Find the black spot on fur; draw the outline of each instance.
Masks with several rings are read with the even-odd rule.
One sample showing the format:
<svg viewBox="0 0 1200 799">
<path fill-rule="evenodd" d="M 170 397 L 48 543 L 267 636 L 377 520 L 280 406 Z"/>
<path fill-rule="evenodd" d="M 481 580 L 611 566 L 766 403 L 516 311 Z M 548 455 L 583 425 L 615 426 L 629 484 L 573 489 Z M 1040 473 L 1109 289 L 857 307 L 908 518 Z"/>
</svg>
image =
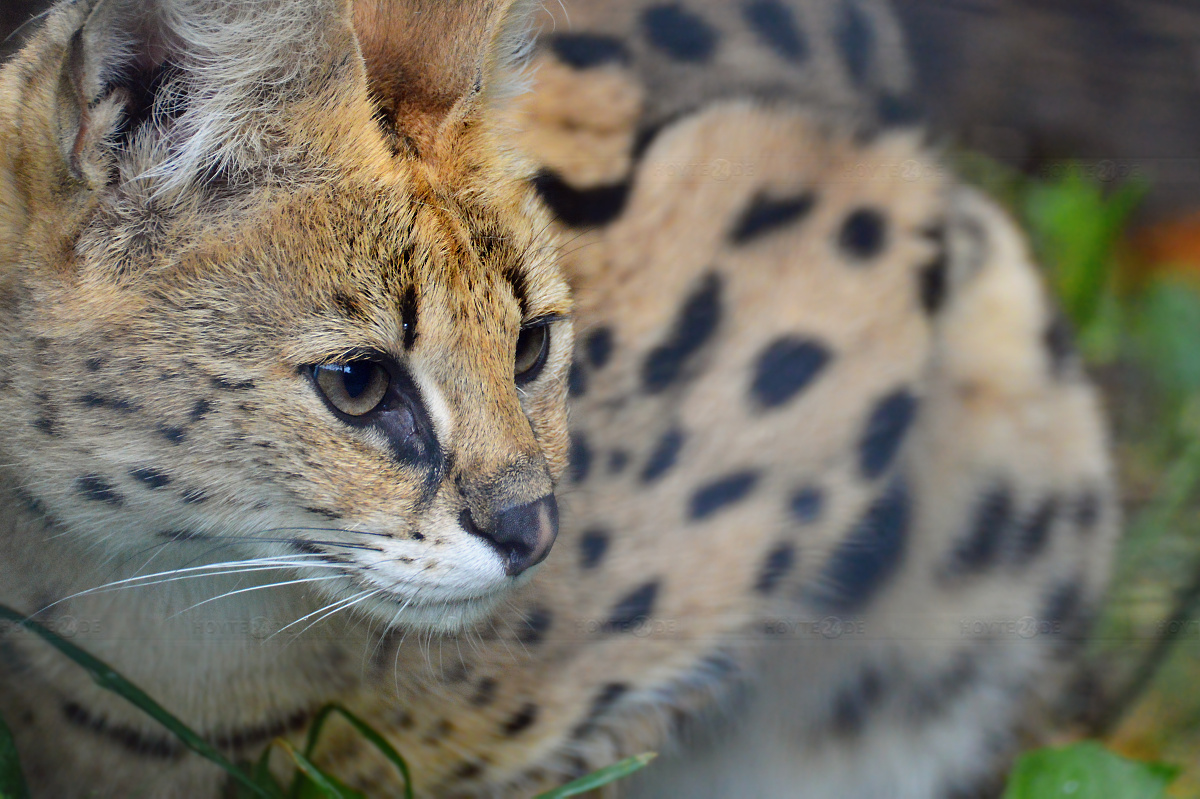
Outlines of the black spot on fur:
<svg viewBox="0 0 1200 799">
<path fill-rule="evenodd" d="M 180 427 L 162 425 L 157 428 L 158 432 L 171 444 L 179 444 L 186 440 L 187 434 L 186 430 Z"/>
<path fill-rule="evenodd" d="M 787 404 L 811 384 L 828 365 L 832 357 L 830 351 L 822 344 L 813 340 L 797 337 L 784 337 L 774 341 L 759 355 L 754 379 L 751 385 L 751 393 L 759 405 L 767 410 Z"/>
<path fill-rule="evenodd" d="M 1094 530 L 1100 519 L 1102 511 L 1102 502 L 1098 493 L 1093 490 L 1087 490 L 1079 496 L 1076 502 L 1074 514 L 1074 521 L 1081 534 L 1089 534 Z"/>
<path fill-rule="evenodd" d="M 76 480 L 76 488 L 78 493 L 87 500 L 103 502 L 116 507 L 124 506 L 124 497 L 116 491 L 115 487 L 101 476 L 93 474 L 81 477 Z"/>
<path fill-rule="evenodd" d="M 627 451 L 623 450 L 615 450 L 610 453 L 608 467 L 610 474 L 618 474 L 624 471 L 629 464 L 631 457 Z"/>
<path fill-rule="evenodd" d="M 629 686 L 624 683 L 613 682 L 603 686 L 596 695 L 585 719 L 576 726 L 572 732 L 572 737 L 577 739 L 584 738 L 594 730 L 597 724 L 603 717 L 629 690 Z"/>
<path fill-rule="evenodd" d="M 677 4 L 650 7 L 642 14 L 642 25 L 648 41 L 656 48 L 676 60 L 695 63 L 707 62 L 714 54 L 718 39 L 717 32 L 698 15 Z"/>
<path fill-rule="evenodd" d="M 1073 335 L 1069 322 L 1063 314 L 1055 313 L 1043 333 L 1043 342 L 1049 359 L 1051 372 L 1054 377 L 1059 378 L 1064 376 L 1069 366 L 1073 362 L 1075 351 Z"/>
<path fill-rule="evenodd" d="M 561 34 L 548 37 L 548 44 L 559 60 L 575 69 L 587 69 L 612 64 L 623 64 L 629 62 L 629 53 L 624 43 L 618 37 L 593 34 Z"/>
<path fill-rule="evenodd" d="M 45 505 L 41 500 L 25 491 L 17 488 L 14 493 L 27 512 L 40 517 L 47 517 L 49 512 Z M 38 603 L 44 606 L 50 603 Z"/>
<path fill-rule="evenodd" d="M 135 469 L 130 471 L 131 476 L 143 483 L 151 489 L 156 489 L 164 487 L 170 484 L 171 480 L 170 476 L 156 469 L 148 467 Z"/>
<path fill-rule="evenodd" d="M 584 348 L 589 361 L 594 368 L 601 369 L 609 362 L 614 348 L 612 330 L 608 327 L 600 327 L 591 332 L 586 339 Z"/>
<path fill-rule="evenodd" d="M 577 189 L 569 185 L 557 174 L 548 170 L 544 170 L 532 179 L 533 184 L 540 196 L 559 221 L 571 227 L 596 227 L 606 225 L 620 216 L 628 199 L 631 185 L 627 182 L 587 189 Z"/>
<path fill-rule="evenodd" d="M 688 363 L 714 335 L 720 322 L 722 282 L 718 274 L 710 273 L 684 302 L 666 341 L 651 351 L 643 364 L 642 377 L 646 389 L 651 395 L 665 390 L 682 377 Z"/>
<path fill-rule="evenodd" d="M 866 479 L 874 479 L 884 474 L 893 462 L 917 414 L 918 402 L 912 394 L 902 389 L 888 395 L 878 402 L 872 411 L 859 444 L 860 468 Z"/>
<path fill-rule="evenodd" d="M 911 497 L 903 480 L 894 480 L 840 543 L 822 569 L 807 597 L 810 602 L 831 613 L 851 613 L 864 608 L 897 571 L 905 556 L 911 515 Z"/>
<path fill-rule="evenodd" d="M 650 581 L 636 589 L 618 601 L 613 608 L 609 619 L 606 625 L 607 630 L 613 632 L 630 632 L 641 622 L 653 613 L 658 592 L 660 587 L 658 581 Z"/>
<path fill-rule="evenodd" d="M 105 359 L 98 357 L 95 357 L 85 360 L 85 368 L 90 372 L 98 372 L 105 364 Z"/>
<path fill-rule="evenodd" d="M 503 724 L 502 731 L 505 736 L 510 737 L 518 735 L 531 727 L 537 720 L 539 709 L 536 704 L 529 702 Z"/>
<path fill-rule="evenodd" d="M 570 437 L 569 460 L 569 475 L 572 483 L 580 483 L 586 480 L 590 474 L 592 462 L 592 451 L 584 434 L 578 431 L 573 431 Z"/>
<path fill-rule="evenodd" d="M 906 702 L 905 711 L 911 723 L 918 725 L 928 723 L 949 712 L 970 688 L 978 682 L 981 676 L 978 656 L 971 651 L 960 651 L 953 656 L 948 665 L 936 669 L 931 676 L 916 681 Z"/>
<path fill-rule="evenodd" d="M 760 594 L 767 595 L 771 594 L 792 569 L 795 563 L 795 546 L 791 543 L 783 543 L 774 548 L 768 555 L 761 568 L 755 587 Z"/>
<path fill-rule="evenodd" d="M 836 696 L 831 709 L 830 728 L 835 735 L 845 738 L 859 735 L 865 728 L 872 712 L 877 709 L 885 697 L 886 684 L 883 676 L 875 666 L 866 666 L 850 684 L 843 687 Z"/>
<path fill-rule="evenodd" d="M 648 459 L 640 476 L 643 483 L 653 483 L 665 475 L 676 463 L 686 440 L 686 435 L 682 430 L 675 428 L 666 432 L 655 446 Z"/>
<path fill-rule="evenodd" d="M 1015 513 L 1015 503 L 1011 486 L 1006 483 L 1000 483 L 992 488 L 980 498 L 968 533 L 964 539 L 957 544 L 951 555 L 949 572 L 950 576 L 981 573 L 994 565 L 998 557 L 1004 540 L 1012 527 Z"/>
<path fill-rule="evenodd" d="M 581 554 L 581 568 L 588 570 L 596 568 L 603 559 L 608 550 L 610 543 L 610 534 L 603 530 L 593 529 L 584 534 L 580 542 Z"/>
<path fill-rule="evenodd" d="M 777 199 L 773 199 L 763 196 L 756 197 L 744 212 L 730 235 L 733 244 L 742 245 L 755 240 L 801 220 L 809 214 L 816 204 L 815 196 L 810 193 L 805 193 L 796 197 Z"/>
<path fill-rule="evenodd" d="M 317 515 L 332 521 L 336 521 L 342 519 L 343 515 L 337 511 L 331 509 L 313 506 L 308 506 L 303 508 L 306 512 Z"/>
<path fill-rule="evenodd" d="M 568 388 L 569 396 L 573 398 L 581 397 L 585 395 L 587 390 L 587 377 L 586 372 L 582 364 L 577 360 L 572 362 L 568 375 Z"/>
<path fill-rule="evenodd" d="M 1070 649 L 1084 642 L 1091 622 L 1091 612 L 1085 601 L 1083 587 L 1079 580 L 1067 580 L 1052 587 L 1046 595 L 1039 618 L 1042 627 L 1048 627 L 1048 635 L 1054 638 L 1060 649 Z"/>
<path fill-rule="evenodd" d="M 95 392 L 91 392 L 79 398 L 79 403 L 87 407 L 94 408 L 102 408 L 122 413 L 133 413 L 140 410 L 139 406 L 128 400 L 118 398 L 104 397 Z"/>
<path fill-rule="evenodd" d="M 227 391 L 246 391 L 253 390 L 257 385 L 251 380 L 232 380 L 222 377 L 216 376 L 211 378 L 211 382 L 214 387 L 220 390 Z"/>
<path fill-rule="evenodd" d="M 820 488 L 809 486 L 800 489 L 793 494 L 789 503 L 790 510 L 794 519 L 803 524 L 811 524 L 819 519 L 824 507 L 824 494 Z"/>
<path fill-rule="evenodd" d="M 530 609 L 523 620 L 523 624 L 517 639 L 526 646 L 533 646 L 538 644 L 542 641 L 553 622 L 553 615 L 548 609 L 539 606 Z"/>
<path fill-rule="evenodd" d="M 743 4 L 742 9 L 743 15 L 748 24 L 764 43 L 784 59 L 798 64 L 806 60 L 809 54 L 808 44 L 792 10 L 777 0 L 757 0 Z"/>
<path fill-rule="evenodd" d="M 443 741 L 455 732 L 455 725 L 448 719 L 443 718 L 434 723 L 422 739 L 422 743 L 431 746 L 440 746 Z"/>
<path fill-rule="evenodd" d="M 195 403 L 189 415 L 189 419 L 194 423 L 201 420 L 211 411 L 213 407 L 212 403 L 207 400 L 202 398 Z"/>
<path fill-rule="evenodd" d="M 704 519 L 747 498 L 751 493 L 758 482 L 759 474 L 753 471 L 744 471 L 732 474 L 709 483 L 698 489 L 691 498 L 689 516 L 692 520 Z"/>
<path fill-rule="evenodd" d="M 485 763 L 476 761 L 461 763 L 453 772 L 453 778 L 456 780 L 468 781 L 477 779 L 483 775 L 487 767 Z"/>
<path fill-rule="evenodd" d="M 922 267 L 918 273 L 918 289 L 921 305 L 928 315 L 933 316 L 943 307 L 946 298 L 948 286 L 948 268 L 946 251 L 941 250 L 932 261 Z"/>
<path fill-rule="evenodd" d="M 182 748 L 171 740 L 164 737 L 143 735 L 140 731 L 121 725 L 113 725 L 104 719 L 93 715 L 79 704 L 67 701 L 62 707 L 65 721 L 77 727 L 84 728 L 117 744 L 127 751 L 140 756 L 158 759 L 175 759 L 183 754 Z"/>
<path fill-rule="evenodd" d="M 52 437 L 57 434 L 57 428 L 56 421 L 50 415 L 42 415 L 33 421 L 33 426 L 44 434 Z"/>
<path fill-rule="evenodd" d="M 285 718 L 272 721 L 250 727 L 217 733 L 211 739 L 212 743 L 221 749 L 232 750 L 243 750 L 257 746 L 291 732 L 295 732 L 304 728 L 312 717 L 308 711 L 300 710 Z"/>
<path fill-rule="evenodd" d="M 475 707 L 483 707 L 492 703 L 496 697 L 498 685 L 497 681 L 493 678 L 489 677 L 484 677 L 477 683 L 475 692 L 469 700 L 471 705 Z"/>
<path fill-rule="evenodd" d="M 202 489 L 187 489 L 181 495 L 181 499 L 188 504 L 200 504 L 208 500 L 208 496 Z"/>
<path fill-rule="evenodd" d="M 1030 517 L 1024 521 L 1017 533 L 1013 555 L 1014 562 L 1018 565 L 1025 565 L 1030 563 L 1042 553 L 1049 539 L 1049 533 L 1057 518 L 1059 503 L 1056 497 L 1046 497 L 1035 509 Z"/>
<path fill-rule="evenodd" d="M 861 208 L 849 214 L 843 223 L 838 236 L 838 244 L 842 251 L 856 261 L 863 262 L 879 256 L 885 247 L 888 233 L 887 220 L 879 210 L 871 208 Z"/>
<path fill-rule="evenodd" d="M 402 291 L 399 302 L 399 312 L 402 324 L 403 338 L 403 346 L 406 351 L 411 351 L 419 338 L 419 314 L 416 288 L 412 283 L 408 283 Z M 520 294 L 517 301 L 521 301 Z"/>
<path fill-rule="evenodd" d="M 837 44 L 844 60 L 848 71 L 855 83 L 861 86 L 865 83 L 871 66 L 873 51 L 876 43 L 874 32 L 866 15 L 854 0 L 843 0 L 835 33 Z"/>
</svg>

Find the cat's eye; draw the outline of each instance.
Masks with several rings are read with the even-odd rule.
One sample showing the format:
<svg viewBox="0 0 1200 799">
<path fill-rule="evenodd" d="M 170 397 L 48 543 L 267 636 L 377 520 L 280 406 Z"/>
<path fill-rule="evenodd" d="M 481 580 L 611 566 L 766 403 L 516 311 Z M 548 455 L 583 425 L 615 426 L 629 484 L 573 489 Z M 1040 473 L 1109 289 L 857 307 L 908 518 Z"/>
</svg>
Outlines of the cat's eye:
<svg viewBox="0 0 1200 799">
<path fill-rule="evenodd" d="M 379 408 L 387 394 L 391 379 L 388 371 L 375 361 L 363 359 L 344 363 L 312 366 L 315 382 L 330 404 L 340 412 L 351 417 L 361 417 Z"/>
<path fill-rule="evenodd" d="M 518 385 L 529 383 L 536 379 L 542 370 L 548 358 L 550 347 L 549 321 L 540 321 L 528 325 L 521 330 L 517 340 L 515 363 L 515 378 Z"/>
</svg>

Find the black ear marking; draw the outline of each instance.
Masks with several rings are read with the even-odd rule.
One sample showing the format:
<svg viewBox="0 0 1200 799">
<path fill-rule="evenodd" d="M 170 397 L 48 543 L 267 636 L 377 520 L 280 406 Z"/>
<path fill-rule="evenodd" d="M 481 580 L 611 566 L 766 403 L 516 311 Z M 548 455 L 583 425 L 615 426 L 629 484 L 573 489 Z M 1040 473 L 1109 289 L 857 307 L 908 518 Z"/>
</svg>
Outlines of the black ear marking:
<svg viewBox="0 0 1200 799">
<path fill-rule="evenodd" d="M 186 96 L 182 92 L 176 79 L 181 74 L 178 68 L 172 61 L 165 61 L 153 68 L 140 69 L 135 65 L 106 84 L 101 97 L 123 96 L 125 113 L 115 132 L 113 139 L 117 149 L 127 148 L 139 132 L 148 124 L 165 125 L 182 115 L 186 109 Z"/>
</svg>

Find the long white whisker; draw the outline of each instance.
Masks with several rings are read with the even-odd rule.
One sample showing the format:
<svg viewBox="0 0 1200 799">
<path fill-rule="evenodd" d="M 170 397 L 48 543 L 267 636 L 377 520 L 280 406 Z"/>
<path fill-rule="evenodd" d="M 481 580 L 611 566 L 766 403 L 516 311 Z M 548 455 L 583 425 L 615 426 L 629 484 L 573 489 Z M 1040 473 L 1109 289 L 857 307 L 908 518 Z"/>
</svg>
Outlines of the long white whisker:
<svg viewBox="0 0 1200 799">
<path fill-rule="evenodd" d="M 247 574 L 264 571 L 274 571 L 289 568 L 342 569 L 339 565 L 316 562 L 281 562 L 274 564 L 254 567 L 231 569 L 208 573 L 183 575 L 131 585 L 100 589 L 93 589 L 97 593 L 106 593 L 116 590 L 123 590 L 127 588 L 145 587 L 183 580 L 238 574 Z"/>
<path fill-rule="evenodd" d="M 347 610 L 364 601 L 382 592 L 382 589 L 376 589 L 348 604 L 330 609 L 328 612 L 311 622 L 296 634 L 297 638 L 313 626 L 338 612 Z"/>
<path fill-rule="evenodd" d="M 363 591 L 348 598 L 344 598 L 333 603 L 322 607 L 299 618 L 276 631 L 265 640 L 267 640 L 315 615 L 325 612 L 331 608 L 335 608 L 347 602 L 352 601 L 373 591 L 369 589 Z"/>
<path fill-rule="evenodd" d="M 332 564 L 302 562 L 298 559 L 310 557 L 306 555 L 231 561 L 203 566 L 171 570 L 145 575 L 141 575 L 107 583 L 66 596 L 47 605 L 34 613 L 31 617 L 42 613 L 57 605 L 82 596 L 98 593 L 105 593 L 124 587 L 138 587 L 142 585 L 153 585 L 177 579 L 185 579 L 193 577 L 219 576 L 225 574 L 292 567 L 322 567 L 337 568 Z M 169 575 L 179 575 L 162 580 L 155 579 Z M 319 555 L 312 556 L 319 560 Z M 229 568 L 238 566 L 243 568 Z"/>
<path fill-rule="evenodd" d="M 298 584 L 344 579 L 339 575 L 325 577 L 312 577 L 252 586 L 231 591 L 203 600 L 173 614 L 166 618 L 171 619 L 208 603 L 239 594 L 252 591 Z"/>
</svg>

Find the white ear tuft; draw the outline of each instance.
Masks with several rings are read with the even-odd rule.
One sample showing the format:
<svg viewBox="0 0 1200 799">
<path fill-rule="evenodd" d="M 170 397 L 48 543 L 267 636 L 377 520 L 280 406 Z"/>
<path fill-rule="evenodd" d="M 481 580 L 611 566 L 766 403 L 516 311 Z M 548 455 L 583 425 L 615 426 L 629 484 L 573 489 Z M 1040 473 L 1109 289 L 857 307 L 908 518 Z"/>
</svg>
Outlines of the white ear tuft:
<svg viewBox="0 0 1200 799">
<path fill-rule="evenodd" d="M 280 139 L 290 107 L 320 92 L 346 91 L 356 53 L 346 0 L 99 0 L 81 29 L 74 69 L 77 89 L 86 108 L 76 149 L 90 150 L 92 158 L 112 157 L 102 149 L 120 150 L 125 179 L 150 181 L 157 197 L 175 194 L 211 174 L 253 171 L 277 159 L 286 148 Z M 106 110 L 115 107 L 124 112 L 115 126 Z M 75 153 L 84 160 L 89 153 Z"/>
</svg>

